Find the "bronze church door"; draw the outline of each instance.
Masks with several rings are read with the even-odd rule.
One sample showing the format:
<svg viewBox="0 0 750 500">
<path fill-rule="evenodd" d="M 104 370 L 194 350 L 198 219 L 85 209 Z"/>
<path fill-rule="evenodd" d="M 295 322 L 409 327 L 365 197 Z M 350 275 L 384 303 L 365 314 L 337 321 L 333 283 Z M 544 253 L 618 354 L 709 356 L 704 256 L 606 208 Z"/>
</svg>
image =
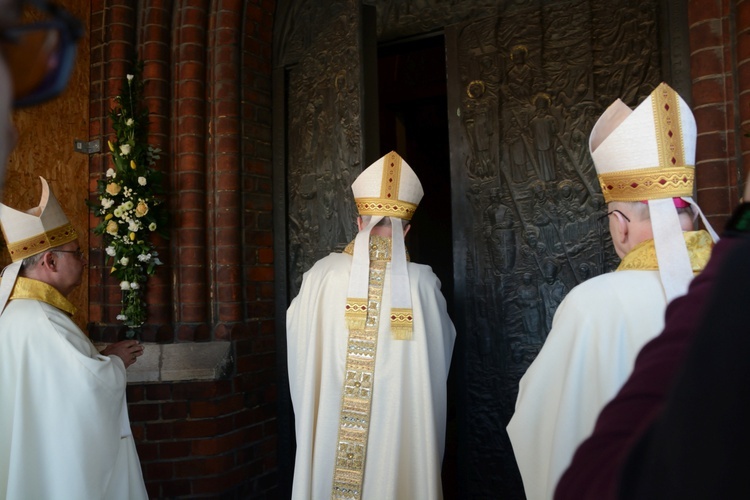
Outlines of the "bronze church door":
<svg viewBox="0 0 750 500">
<path fill-rule="evenodd" d="M 447 161 L 444 179 L 430 179 L 431 189 L 443 188 L 450 201 L 448 251 L 441 254 L 446 263 L 432 263 L 436 270 L 452 269 L 452 279 L 443 279 L 458 334 L 450 380 L 449 427 L 443 475 L 447 498 L 524 498 L 505 427 L 513 412 L 518 382 L 546 339 L 556 307 L 574 285 L 613 268 L 616 263 L 605 222 L 598 219 L 605 211 L 587 146 L 590 129 L 605 107 L 618 98 L 633 106 L 663 79 L 685 92 L 684 9 L 675 1 L 590 0 L 481 2 L 320 0 L 314 1 L 279 1 L 274 32 L 274 213 L 277 303 L 277 346 L 280 368 L 280 476 L 287 492 L 293 463 L 293 431 L 285 374 L 284 311 L 298 289 L 303 274 L 317 259 L 344 246 L 354 235 L 354 208 L 347 188 L 362 168 L 386 152 L 378 137 L 377 87 L 373 87 L 377 48 L 427 34 L 444 38 Z"/>
<path fill-rule="evenodd" d="M 601 112 L 618 97 L 632 105 L 662 80 L 657 5 L 599 2 L 556 2 L 446 27 L 448 113 L 450 137 L 455 317 L 461 336 L 457 364 L 458 390 L 458 480 L 480 498 L 522 498 L 513 454 L 504 428 L 513 413 L 519 380 L 544 343 L 558 305 L 572 287 L 591 277 L 612 270 L 617 264 L 604 214 L 604 205 L 588 149 L 588 134 Z"/>
</svg>

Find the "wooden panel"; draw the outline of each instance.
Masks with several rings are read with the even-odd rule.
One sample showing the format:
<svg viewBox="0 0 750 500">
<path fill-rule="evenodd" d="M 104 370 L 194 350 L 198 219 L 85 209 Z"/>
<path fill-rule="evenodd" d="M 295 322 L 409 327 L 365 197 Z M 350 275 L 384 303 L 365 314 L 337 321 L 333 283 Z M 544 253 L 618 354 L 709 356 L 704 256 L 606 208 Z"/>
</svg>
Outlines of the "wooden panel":
<svg viewBox="0 0 750 500">
<path fill-rule="evenodd" d="M 77 61 L 68 88 L 56 99 L 35 107 L 15 112 L 13 117 L 18 133 L 18 144 L 10 158 L 7 170 L 6 186 L 2 196 L 3 203 L 18 209 L 26 209 L 37 205 L 41 191 L 39 176 L 45 177 L 73 225 L 79 231 L 81 248 L 88 249 L 88 222 L 89 212 L 85 202 L 88 196 L 88 156 L 73 151 L 73 139 L 88 140 L 89 96 L 89 41 L 87 36 L 79 42 Z M 74 319 L 85 332 L 88 319 L 88 279 L 85 273 L 81 285 L 69 298 L 78 309 Z M 58 3 L 72 12 L 88 26 L 90 6 L 88 0 L 63 0 Z M 7 251 L 2 251 L 2 266 L 10 262 Z M 31 13 L 30 20 L 40 17 L 35 13 Z"/>
</svg>

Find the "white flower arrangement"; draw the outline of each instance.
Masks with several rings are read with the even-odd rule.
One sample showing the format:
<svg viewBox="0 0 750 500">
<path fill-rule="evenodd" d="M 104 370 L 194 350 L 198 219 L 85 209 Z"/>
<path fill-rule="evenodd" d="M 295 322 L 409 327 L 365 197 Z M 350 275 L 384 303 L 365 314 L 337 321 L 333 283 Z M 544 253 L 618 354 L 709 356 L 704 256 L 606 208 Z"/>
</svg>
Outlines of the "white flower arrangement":
<svg viewBox="0 0 750 500">
<path fill-rule="evenodd" d="M 90 204 L 95 216 L 102 218 L 93 232 L 103 236 L 106 254 L 112 264 L 110 274 L 117 279 L 123 295 L 121 312 L 116 318 L 129 326 L 127 337 L 135 337 L 135 329 L 141 327 L 146 320 L 145 287 L 148 278 L 162 262 L 158 259 L 154 244 L 150 240 L 150 235 L 160 228 L 166 227 L 164 207 L 160 199 L 161 173 L 153 167 L 160 158 L 160 150 L 147 143 L 147 133 L 148 111 L 142 107 L 141 98 L 143 84 L 135 74 L 127 74 L 123 93 L 115 98 L 117 106 L 108 113 L 116 138 L 108 143 L 114 166 L 106 170 L 104 177 L 97 182 L 98 203 L 94 202 Z"/>
</svg>

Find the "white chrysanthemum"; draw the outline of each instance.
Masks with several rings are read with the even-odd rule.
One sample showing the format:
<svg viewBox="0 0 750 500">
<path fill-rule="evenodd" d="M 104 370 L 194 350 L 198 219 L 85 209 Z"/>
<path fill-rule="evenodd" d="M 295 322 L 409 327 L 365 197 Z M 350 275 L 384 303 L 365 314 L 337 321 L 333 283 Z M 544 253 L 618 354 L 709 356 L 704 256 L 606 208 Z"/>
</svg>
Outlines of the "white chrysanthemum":
<svg viewBox="0 0 750 500">
<path fill-rule="evenodd" d="M 134 205 L 132 201 L 126 201 L 122 206 L 123 210 L 129 210 L 133 209 Z"/>
<path fill-rule="evenodd" d="M 120 260 L 120 264 L 123 266 L 127 266 L 129 262 L 129 258 L 127 257 L 122 257 Z"/>
<path fill-rule="evenodd" d="M 121 155 L 126 156 L 130 154 L 131 150 L 131 146 L 128 144 L 123 144 L 121 145 L 120 146 L 120 151 Z"/>
<path fill-rule="evenodd" d="M 115 208 L 113 212 L 115 217 L 120 218 L 122 217 L 123 213 L 122 207 L 120 205 L 119 207 Z"/>
<path fill-rule="evenodd" d="M 109 168 L 106 172 L 106 177 L 111 178 L 115 178 L 116 174 L 115 170 L 111 168 Z"/>
<path fill-rule="evenodd" d="M 137 257 L 140 262 L 147 262 L 151 259 L 151 255 L 147 253 L 143 254 L 141 254 Z"/>
<path fill-rule="evenodd" d="M 113 257 L 116 255 L 116 251 L 114 247 L 113 246 L 109 246 L 105 248 L 105 251 L 107 255 Z"/>
<path fill-rule="evenodd" d="M 152 222 L 153 223 L 150 223 L 148 227 L 150 231 L 155 231 L 157 227 L 156 223 Z"/>
<path fill-rule="evenodd" d="M 142 176 L 139 176 L 137 180 L 140 186 L 146 186 L 147 182 L 146 178 Z"/>
<path fill-rule="evenodd" d="M 125 291 L 126 290 L 130 290 L 130 282 L 126 281 L 121 281 L 120 286 L 121 290 Z"/>
</svg>

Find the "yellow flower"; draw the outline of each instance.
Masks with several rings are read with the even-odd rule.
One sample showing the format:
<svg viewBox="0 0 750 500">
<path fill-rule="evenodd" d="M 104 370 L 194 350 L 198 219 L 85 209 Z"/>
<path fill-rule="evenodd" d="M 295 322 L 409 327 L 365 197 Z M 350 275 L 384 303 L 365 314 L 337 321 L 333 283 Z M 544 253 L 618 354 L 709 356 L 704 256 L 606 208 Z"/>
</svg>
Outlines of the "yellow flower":
<svg viewBox="0 0 750 500">
<path fill-rule="evenodd" d="M 114 153 L 114 146 L 112 142 L 110 141 L 108 141 L 108 146 L 110 150 L 110 151 Z"/>
<path fill-rule="evenodd" d="M 106 187 L 106 192 L 111 195 L 114 196 L 116 195 L 120 192 L 121 188 L 119 184 L 115 183 L 109 183 Z"/>
<path fill-rule="evenodd" d="M 130 165 L 132 170 L 133 169 L 137 169 L 136 164 L 134 160 L 131 160 Z"/>
<path fill-rule="evenodd" d="M 147 204 L 142 200 L 141 199 L 135 209 L 135 214 L 137 217 L 141 217 L 145 216 L 148 212 L 149 209 Z"/>
<path fill-rule="evenodd" d="M 114 266 L 113 266 L 110 271 L 110 274 L 114 273 L 116 271 L 116 267 Z"/>
<path fill-rule="evenodd" d="M 105 221 L 107 221 L 113 218 L 113 214 L 112 213 L 108 213 L 105 217 Z"/>
<path fill-rule="evenodd" d="M 129 235 L 131 241 L 134 241 L 136 236 L 137 235 L 133 232 L 132 231 Z"/>
<path fill-rule="evenodd" d="M 106 227 L 106 231 L 108 234 L 115 235 L 118 233 L 118 224 L 114 220 L 110 220 L 107 225 Z"/>
</svg>

